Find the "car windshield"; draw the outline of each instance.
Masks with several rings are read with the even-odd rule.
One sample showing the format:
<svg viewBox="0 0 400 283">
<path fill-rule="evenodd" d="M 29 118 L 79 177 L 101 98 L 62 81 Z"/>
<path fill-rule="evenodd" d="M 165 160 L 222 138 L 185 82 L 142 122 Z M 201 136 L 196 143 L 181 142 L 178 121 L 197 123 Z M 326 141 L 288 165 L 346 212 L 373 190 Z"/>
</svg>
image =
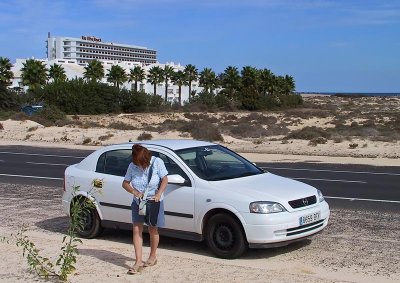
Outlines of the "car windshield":
<svg viewBox="0 0 400 283">
<path fill-rule="evenodd" d="M 212 181 L 231 179 L 260 174 L 264 173 L 264 171 L 240 156 L 226 148 L 218 145 L 214 145 L 210 146 L 206 146 L 179 150 L 175 151 L 181 159 L 188 165 L 197 176 L 205 180 Z"/>
</svg>

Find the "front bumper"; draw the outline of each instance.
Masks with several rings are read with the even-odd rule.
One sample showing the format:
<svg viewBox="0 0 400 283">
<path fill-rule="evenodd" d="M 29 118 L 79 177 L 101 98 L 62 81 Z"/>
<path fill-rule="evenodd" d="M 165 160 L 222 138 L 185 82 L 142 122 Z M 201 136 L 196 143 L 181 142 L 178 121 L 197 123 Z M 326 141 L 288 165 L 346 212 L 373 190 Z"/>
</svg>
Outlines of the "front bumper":
<svg viewBox="0 0 400 283">
<path fill-rule="evenodd" d="M 245 221 L 244 225 L 243 225 L 250 248 L 255 247 L 274 247 L 283 246 L 303 239 L 322 231 L 327 226 L 330 214 L 329 206 L 325 201 L 305 209 L 300 209 L 295 211 L 270 214 L 243 213 L 241 214 Z M 299 218 L 306 215 L 312 214 L 320 211 L 320 220 L 312 223 L 300 226 L 299 223 Z"/>
</svg>

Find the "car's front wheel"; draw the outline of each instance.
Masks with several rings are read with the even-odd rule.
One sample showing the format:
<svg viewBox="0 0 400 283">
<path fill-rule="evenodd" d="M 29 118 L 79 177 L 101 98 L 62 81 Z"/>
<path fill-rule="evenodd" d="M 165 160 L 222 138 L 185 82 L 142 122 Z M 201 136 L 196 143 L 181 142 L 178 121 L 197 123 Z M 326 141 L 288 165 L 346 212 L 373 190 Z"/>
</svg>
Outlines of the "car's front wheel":
<svg viewBox="0 0 400 283">
<path fill-rule="evenodd" d="M 243 254 L 247 248 L 247 243 L 244 235 L 241 228 L 240 224 L 234 219 L 230 216 L 226 214 L 216 214 L 209 219 L 206 231 L 206 241 L 208 246 L 213 253 L 219 257 L 223 258 L 230 259 L 236 258 Z"/>
</svg>

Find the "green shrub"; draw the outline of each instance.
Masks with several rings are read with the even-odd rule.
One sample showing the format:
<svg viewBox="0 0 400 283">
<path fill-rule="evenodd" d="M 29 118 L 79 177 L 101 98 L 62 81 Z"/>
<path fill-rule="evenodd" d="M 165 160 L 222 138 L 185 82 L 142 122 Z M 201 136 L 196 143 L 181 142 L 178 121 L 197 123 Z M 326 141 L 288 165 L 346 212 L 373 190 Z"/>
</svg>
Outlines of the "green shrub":
<svg viewBox="0 0 400 283">
<path fill-rule="evenodd" d="M 141 141 L 144 140 L 150 140 L 152 139 L 152 135 L 150 133 L 142 132 L 137 138 L 137 140 Z"/>
<path fill-rule="evenodd" d="M 219 119 L 215 117 L 207 115 L 208 114 L 198 114 L 188 113 L 184 113 L 184 117 L 190 120 L 198 120 L 207 121 L 211 123 L 215 123 L 219 122 Z"/>
<path fill-rule="evenodd" d="M 10 118 L 11 119 L 17 121 L 24 121 L 29 119 L 29 116 L 27 115 L 23 112 L 17 112 L 13 114 Z"/>
<path fill-rule="evenodd" d="M 232 126 L 230 129 L 230 133 L 235 137 L 242 138 L 258 138 L 263 137 L 267 135 L 267 130 L 263 128 L 260 124 L 255 124 L 241 123 L 236 126 Z"/>
<path fill-rule="evenodd" d="M 219 131 L 217 127 L 211 123 L 207 121 L 191 121 L 183 124 L 180 128 L 180 130 L 186 132 L 190 133 L 193 138 L 195 139 L 209 141 L 223 141 L 223 138 Z"/>
<path fill-rule="evenodd" d="M 58 120 L 62 120 L 66 118 L 65 113 L 58 109 L 56 106 L 52 105 L 48 105 L 43 108 L 43 109 L 36 113 L 31 117 L 34 117 L 39 116 L 39 117 L 49 121 L 53 123 L 53 124 Z"/>
<path fill-rule="evenodd" d="M 100 136 L 98 139 L 98 140 L 103 141 L 107 140 L 114 136 L 113 134 L 106 134 L 108 135 Z"/>
<path fill-rule="evenodd" d="M 89 137 L 88 137 L 84 139 L 82 143 L 84 145 L 91 143 L 92 139 Z"/>
<path fill-rule="evenodd" d="M 319 144 L 325 144 L 327 143 L 327 139 L 323 137 L 316 137 L 318 138 L 314 138 L 309 141 L 309 145 L 315 146 Z"/>
<path fill-rule="evenodd" d="M 356 143 L 352 143 L 354 144 L 349 144 L 349 148 L 352 149 L 354 149 L 358 147 L 358 144 Z"/>
<path fill-rule="evenodd" d="M 137 127 L 121 122 L 113 122 L 109 124 L 108 127 L 109 128 L 120 130 L 134 130 L 138 129 Z"/>
<path fill-rule="evenodd" d="M 17 93 L 13 91 L 8 89 L 4 86 L 0 84 L 0 108 L 2 111 L 5 110 L 18 110 L 20 102 L 20 98 Z"/>
<path fill-rule="evenodd" d="M 310 127 L 308 126 L 298 130 L 294 131 L 285 137 L 287 139 L 294 139 L 313 140 L 311 139 L 322 137 L 327 139 L 330 138 L 331 134 L 327 131 L 321 128 L 314 126 Z"/>
<path fill-rule="evenodd" d="M 38 129 L 38 126 L 35 126 L 28 128 L 28 132 L 35 131 Z"/>
</svg>

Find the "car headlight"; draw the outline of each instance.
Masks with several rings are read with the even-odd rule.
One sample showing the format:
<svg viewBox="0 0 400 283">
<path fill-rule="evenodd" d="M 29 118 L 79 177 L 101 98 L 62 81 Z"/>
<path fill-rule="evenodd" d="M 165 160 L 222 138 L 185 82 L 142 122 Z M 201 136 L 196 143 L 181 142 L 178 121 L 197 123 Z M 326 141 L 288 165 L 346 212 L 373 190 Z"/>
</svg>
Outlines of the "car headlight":
<svg viewBox="0 0 400 283">
<path fill-rule="evenodd" d="M 324 198 L 322 193 L 319 189 L 318 191 L 317 189 L 319 202 L 323 202 L 324 200 Z"/>
<path fill-rule="evenodd" d="M 275 202 L 260 201 L 258 202 L 251 202 L 249 208 L 251 213 L 269 214 L 274 213 L 283 212 L 287 210 L 280 204 Z"/>
</svg>

